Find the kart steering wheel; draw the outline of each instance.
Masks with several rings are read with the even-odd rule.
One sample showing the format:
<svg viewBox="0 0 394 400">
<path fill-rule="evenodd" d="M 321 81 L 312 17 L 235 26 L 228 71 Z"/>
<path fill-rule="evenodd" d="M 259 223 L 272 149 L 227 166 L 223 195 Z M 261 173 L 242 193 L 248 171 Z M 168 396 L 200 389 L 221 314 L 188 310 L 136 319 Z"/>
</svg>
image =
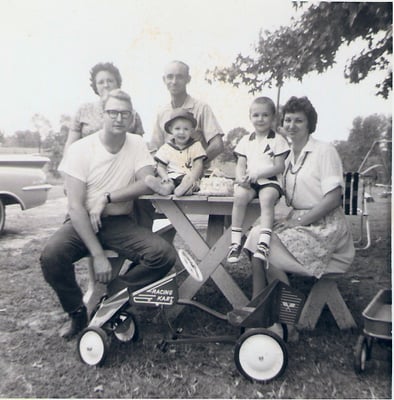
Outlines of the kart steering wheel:
<svg viewBox="0 0 394 400">
<path fill-rule="evenodd" d="M 178 252 L 179 258 L 181 262 L 185 269 L 193 279 L 199 282 L 203 282 L 203 277 L 202 273 L 197 264 L 193 258 L 187 251 L 183 249 L 179 249 Z"/>
</svg>

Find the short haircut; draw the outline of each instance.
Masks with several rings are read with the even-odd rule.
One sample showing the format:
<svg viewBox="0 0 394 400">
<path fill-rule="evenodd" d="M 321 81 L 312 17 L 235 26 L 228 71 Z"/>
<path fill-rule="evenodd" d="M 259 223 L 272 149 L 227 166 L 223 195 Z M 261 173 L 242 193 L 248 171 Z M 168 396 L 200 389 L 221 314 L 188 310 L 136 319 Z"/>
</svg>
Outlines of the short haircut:
<svg viewBox="0 0 394 400">
<path fill-rule="evenodd" d="M 167 66 L 173 64 L 179 64 L 185 67 L 187 75 L 188 76 L 190 76 L 190 69 L 188 65 L 184 62 L 179 60 L 174 60 L 170 62 L 167 65 Z"/>
<path fill-rule="evenodd" d="M 130 106 L 132 110 L 133 108 L 131 98 L 126 92 L 120 89 L 114 89 L 110 91 L 105 98 L 103 104 L 104 109 L 109 99 L 112 98 L 122 101 L 127 102 Z"/>
<path fill-rule="evenodd" d="M 251 104 L 249 112 L 253 104 L 262 104 L 267 105 L 271 108 L 272 114 L 276 114 L 276 107 L 273 101 L 268 97 L 261 96 L 263 97 L 259 97 L 255 98 Z"/>
<path fill-rule="evenodd" d="M 309 135 L 315 131 L 317 123 L 317 113 L 315 109 L 310 101 L 306 96 L 298 98 L 293 95 L 286 103 L 283 108 L 282 113 L 282 126 L 285 114 L 290 113 L 303 112 L 306 116 L 308 123 L 308 127 Z"/>
<path fill-rule="evenodd" d="M 118 88 L 120 88 L 122 83 L 122 79 L 119 71 L 118 68 L 111 63 L 109 62 L 105 62 L 107 63 L 99 63 L 93 66 L 90 72 L 90 85 L 95 93 L 98 95 L 98 93 L 96 83 L 96 77 L 98 73 L 102 71 L 106 71 L 112 74 L 117 82 Z"/>
</svg>

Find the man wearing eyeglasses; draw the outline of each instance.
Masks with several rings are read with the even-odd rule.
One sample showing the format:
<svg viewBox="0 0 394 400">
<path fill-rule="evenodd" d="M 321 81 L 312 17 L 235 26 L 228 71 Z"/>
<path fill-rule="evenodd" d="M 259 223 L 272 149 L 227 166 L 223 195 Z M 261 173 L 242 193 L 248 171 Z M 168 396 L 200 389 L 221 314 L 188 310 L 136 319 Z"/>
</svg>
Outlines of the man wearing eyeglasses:
<svg viewBox="0 0 394 400">
<path fill-rule="evenodd" d="M 154 174 L 154 162 L 143 139 L 138 135 L 127 133 L 132 113 L 132 105 L 129 95 L 118 88 L 110 92 L 104 103 L 104 122 L 103 129 L 72 144 L 58 168 L 64 173 L 68 200 L 68 217 L 60 229 L 50 238 L 43 251 L 40 259 L 44 278 L 55 291 L 65 312 L 71 316 L 71 326 L 61 335 L 67 339 L 75 337 L 87 324 L 87 312 L 82 300 L 82 292 L 75 279 L 74 262 L 88 255 L 92 257 L 95 276 L 99 282 L 108 284 L 108 293 L 113 293 L 127 286 L 133 291 L 166 275 L 175 263 L 176 255 L 174 248 L 166 241 L 146 228 L 139 226 L 132 215 L 133 199 L 151 192 L 144 182 L 145 176 Z M 133 261 L 135 266 L 122 277 L 113 277 L 110 263 L 104 253 L 104 249 L 114 250 L 124 257 Z"/>
</svg>

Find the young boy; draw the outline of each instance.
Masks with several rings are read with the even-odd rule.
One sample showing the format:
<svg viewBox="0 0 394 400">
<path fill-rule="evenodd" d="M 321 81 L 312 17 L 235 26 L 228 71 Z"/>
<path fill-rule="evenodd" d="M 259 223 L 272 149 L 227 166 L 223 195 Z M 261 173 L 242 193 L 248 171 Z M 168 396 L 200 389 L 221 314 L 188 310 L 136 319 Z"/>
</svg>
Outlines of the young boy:
<svg viewBox="0 0 394 400">
<path fill-rule="evenodd" d="M 197 187 L 197 183 L 203 172 L 203 162 L 207 157 L 206 152 L 199 141 L 195 141 L 191 137 L 197 124 L 193 114 L 183 109 L 175 109 L 171 114 L 170 118 L 164 125 L 165 131 L 172 135 L 171 140 L 160 147 L 154 157 L 158 164 L 157 169 L 158 177 L 147 176 L 145 182 L 152 190 L 161 195 L 168 195 L 173 193 L 177 196 L 191 194 L 193 190 Z"/>
<path fill-rule="evenodd" d="M 289 151 L 289 145 L 283 137 L 273 131 L 272 127 L 275 117 L 275 106 L 272 100 L 266 97 L 258 97 L 251 103 L 249 116 L 255 130 L 252 134 L 243 137 L 235 148 L 234 152 L 237 157 L 236 176 L 236 183 L 234 189 L 234 200 L 232 214 L 232 224 L 231 243 L 226 261 L 233 263 L 239 261 L 241 251 L 242 227 L 248 203 L 258 195 L 261 209 L 259 242 L 254 256 L 264 261 L 268 261 L 269 250 L 274 214 L 274 207 L 282 193 L 279 177 L 283 172 L 285 167 L 285 160 Z"/>
</svg>

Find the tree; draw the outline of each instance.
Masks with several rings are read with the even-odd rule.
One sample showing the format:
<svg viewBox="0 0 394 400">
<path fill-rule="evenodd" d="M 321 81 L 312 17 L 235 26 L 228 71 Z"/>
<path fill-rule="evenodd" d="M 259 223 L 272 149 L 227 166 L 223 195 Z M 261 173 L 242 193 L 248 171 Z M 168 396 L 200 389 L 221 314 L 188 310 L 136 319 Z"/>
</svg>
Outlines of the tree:
<svg viewBox="0 0 394 400">
<path fill-rule="evenodd" d="M 51 132 L 52 134 L 52 128 L 51 124 L 47 118 L 40 114 L 37 113 L 32 116 L 32 122 L 34 125 L 38 133 L 39 137 L 39 143 L 38 147 L 39 153 L 41 150 L 41 145 L 42 143 Z"/>
<path fill-rule="evenodd" d="M 52 131 L 48 134 L 43 142 L 43 146 L 47 151 L 50 158 L 50 161 L 48 169 L 56 178 L 61 177 L 57 169 L 60 162 L 63 156 L 63 152 L 65 143 L 67 139 L 70 128 L 71 122 L 71 117 L 67 115 L 61 115 L 60 120 L 60 128 L 59 132 L 52 132 Z"/>
<path fill-rule="evenodd" d="M 237 127 L 230 130 L 225 137 L 224 142 L 224 150 L 218 157 L 219 161 L 224 162 L 235 161 L 235 157 L 233 153 L 235 147 L 241 138 L 250 133 L 246 129 L 241 127 Z"/>
<path fill-rule="evenodd" d="M 322 2 L 312 5 L 289 27 L 281 27 L 273 32 L 268 31 L 260 32 L 259 40 L 255 49 L 256 57 L 238 55 L 231 67 L 209 69 L 206 74 L 206 79 L 210 82 L 217 80 L 229 83 L 237 87 L 241 84 L 249 85 L 249 92 L 253 93 L 258 92 L 265 86 L 271 87 L 275 85 L 280 89 L 286 79 L 295 78 L 300 82 L 307 73 L 314 71 L 321 73 L 334 65 L 336 53 L 343 43 L 349 44 L 359 38 L 365 40 L 365 47 L 360 54 L 354 56 L 345 68 L 344 75 L 352 83 L 357 83 L 366 77 L 370 72 L 378 69 L 387 71 L 386 79 L 377 85 L 377 95 L 387 98 L 392 88 L 392 72 L 390 63 L 392 52 L 392 2 L 383 3 Z M 303 7 L 296 3 L 295 8 Z"/>
<path fill-rule="evenodd" d="M 18 130 L 11 137 L 10 135 L 9 140 L 6 141 L 12 146 L 23 147 L 27 147 L 31 148 L 38 147 L 40 142 L 39 133 L 34 131 L 26 130 L 21 130 L 23 131 Z"/>
<path fill-rule="evenodd" d="M 386 140 L 390 138 L 391 126 L 391 118 L 383 115 L 374 114 L 364 118 L 358 117 L 353 120 L 353 125 L 350 131 L 347 141 L 336 142 L 335 145 L 342 159 L 345 171 L 358 171 L 359 168 L 374 142 L 380 140 Z M 379 165 L 382 167 L 375 171 L 380 181 L 386 182 L 391 170 L 391 146 L 375 146 L 362 169 L 365 170 L 374 165 Z"/>
</svg>

